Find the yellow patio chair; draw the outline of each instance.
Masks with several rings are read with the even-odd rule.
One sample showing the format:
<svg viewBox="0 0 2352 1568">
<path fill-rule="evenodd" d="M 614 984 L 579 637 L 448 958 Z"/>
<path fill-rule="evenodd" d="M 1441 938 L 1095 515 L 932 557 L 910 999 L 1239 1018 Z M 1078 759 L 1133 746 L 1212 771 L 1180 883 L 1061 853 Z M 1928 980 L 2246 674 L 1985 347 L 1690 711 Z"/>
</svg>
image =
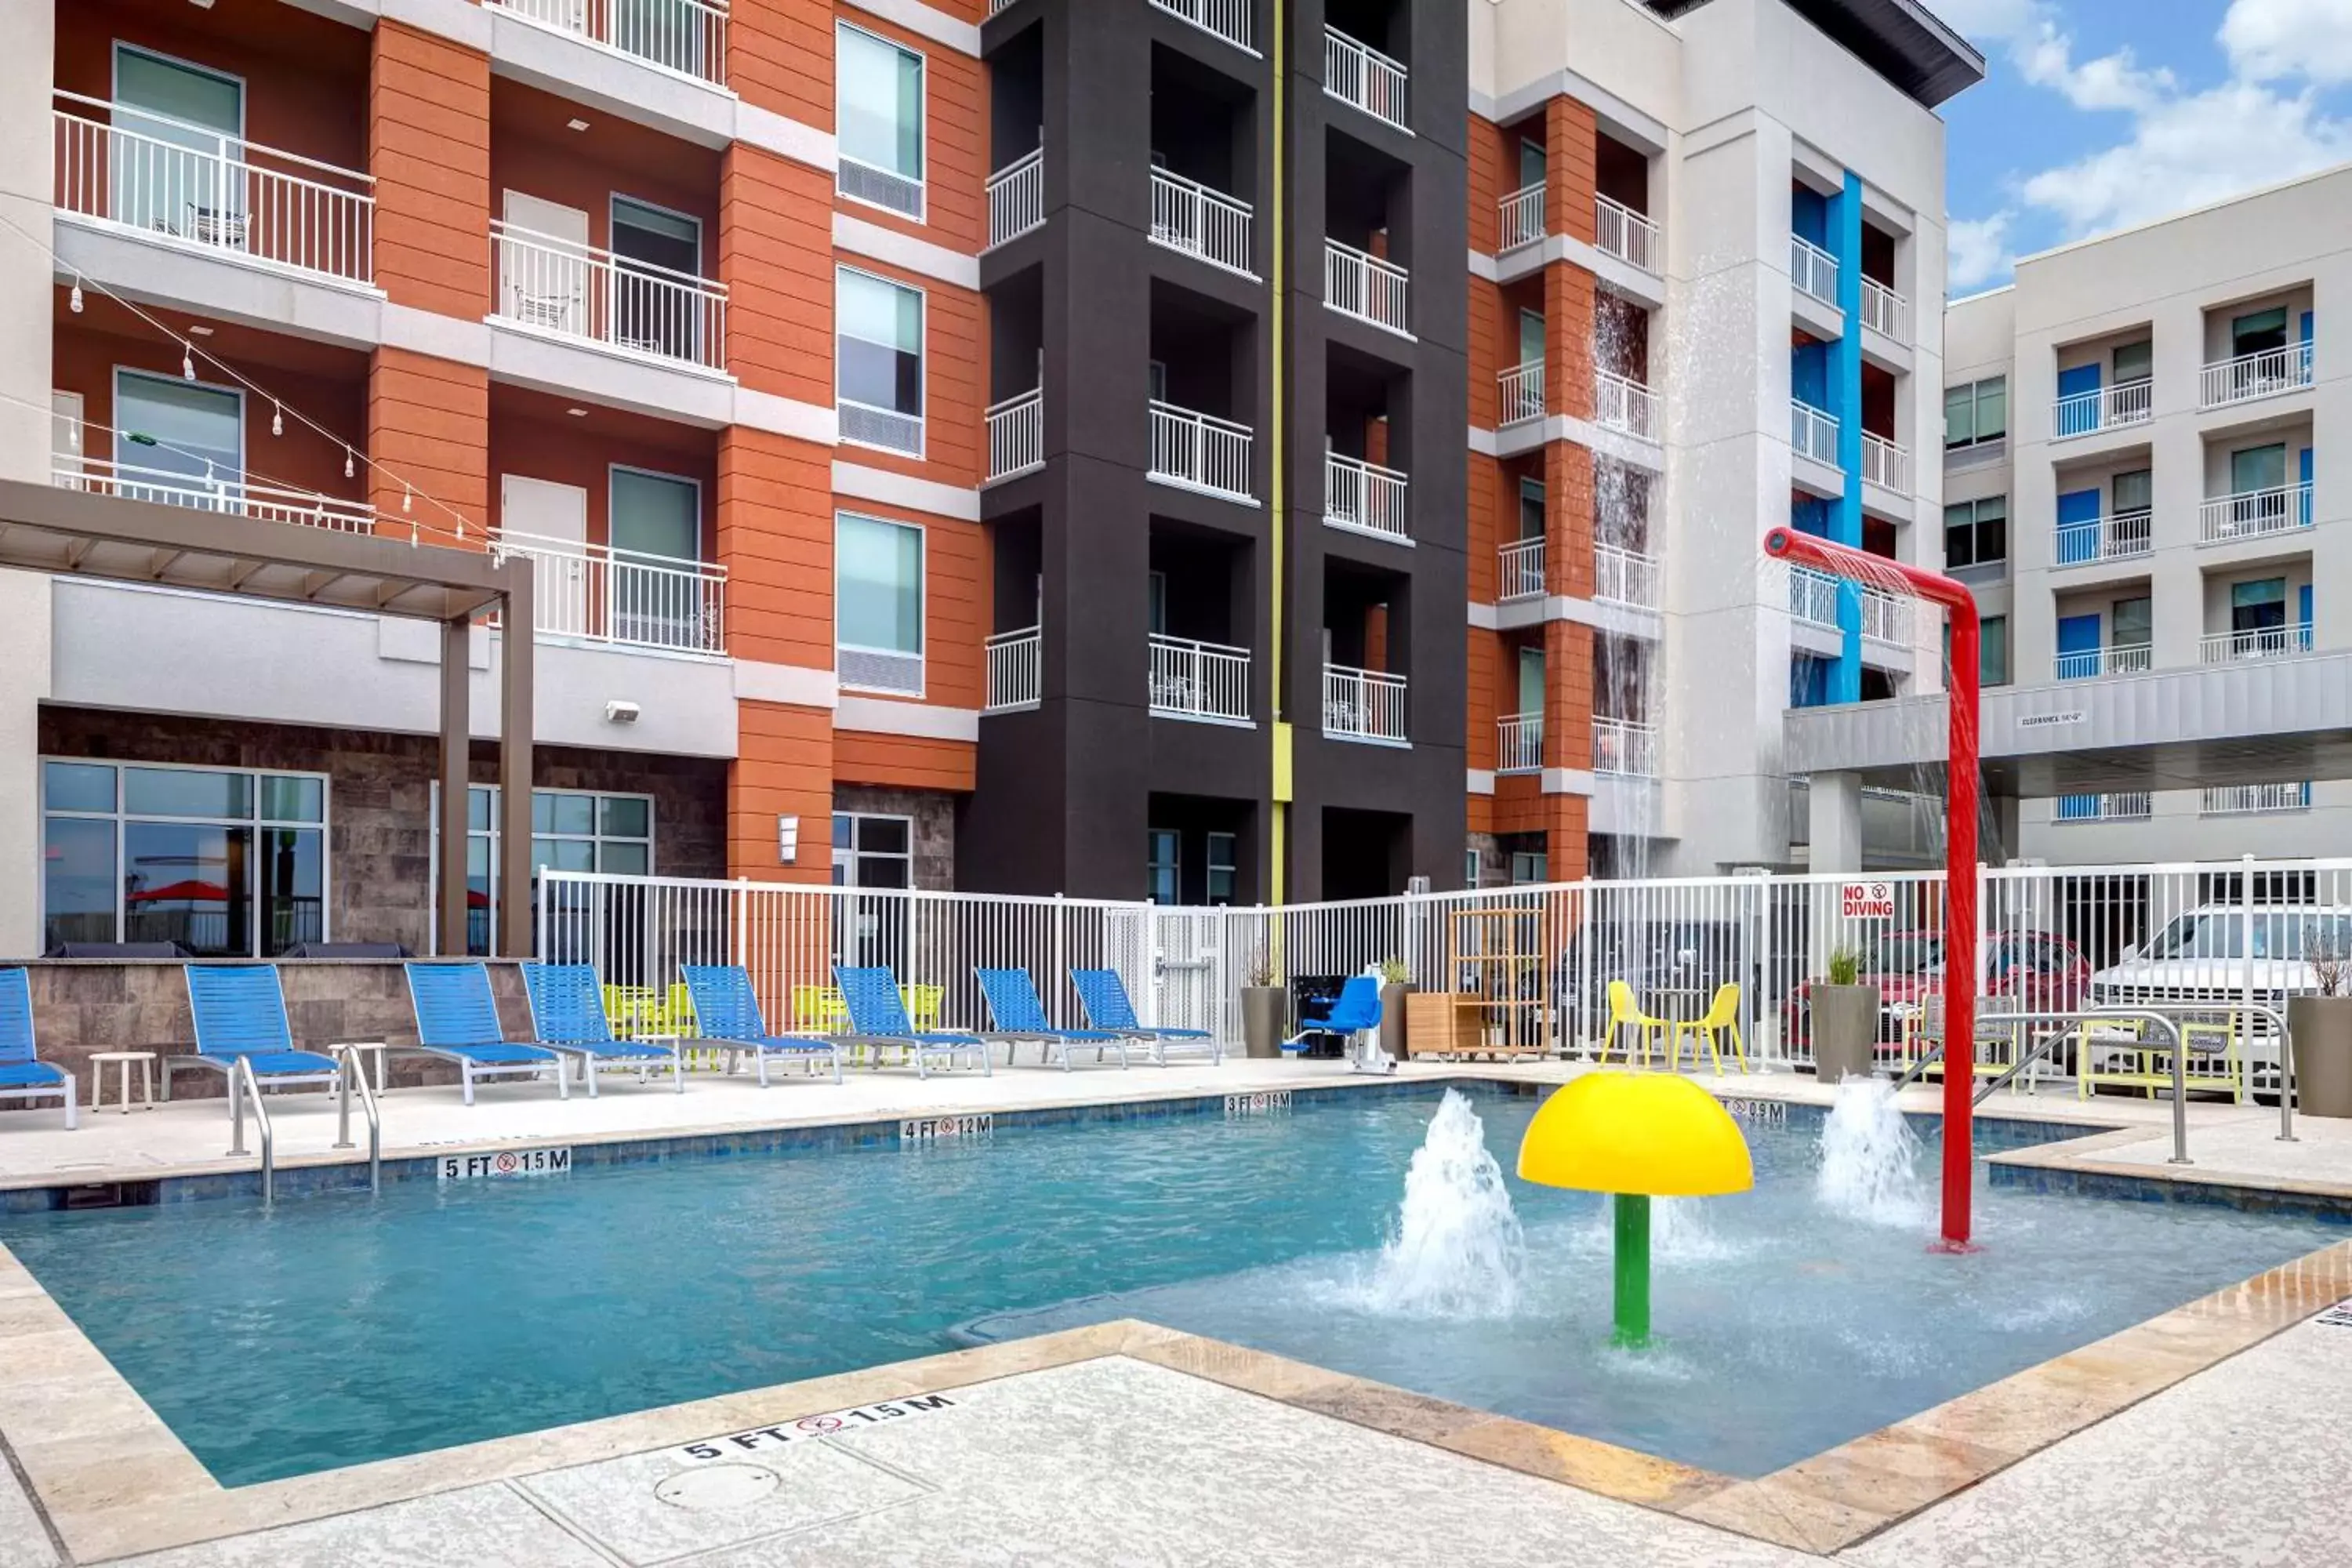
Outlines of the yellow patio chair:
<svg viewBox="0 0 2352 1568">
<path fill-rule="evenodd" d="M 1608 1015 L 1604 1026 L 1603 1046 L 1598 1061 L 1605 1066 L 1612 1050 L 1616 1049 L 1621 1026 L 1631 1026 L 1639 1030 L 1643 1068 L 1646 1069 L 1649 1064 L 1651 1039 L 1673 1027 L 1668 1020 L 1650 1016 L 1638 1010 L 1631 985 L 1623 980 L 1611 980 L 1606 986 Z M 1633 1065 L 1631 1046 L 1626 1048 L 1626 1065 Z"/>
<path fill-rule="evenodd" d="M 1679 1066 L 1681 1040 L 1686 1033 L 1694 1038 L 1694 1066 L 1696 1066 L 1697 1040 L 1704 1039 L 1714 1061 L 1716 1075 L 1724 1076 L 1720 1047 L 1722 1034 L 1729 1034 L 1736 1062 L 1743 1075 L 1748 1071 L 1744 1054 L 1744 1043 L 1738 1023 L 1739 987 L 1735 982 L 1719 984 L 1705 1015 L 1694 1020 L 1674 1022 L 1670 1026 L 1669 1066 Z"/>
<path fill-rule="evenodd" d="M 918 1032 L 935 1032 L 940 1030 L 944 1002 L 944 987 L 937 984 L 910 984 L 902 987 L 903 997 L 912 1024 Z"/>
</svg>

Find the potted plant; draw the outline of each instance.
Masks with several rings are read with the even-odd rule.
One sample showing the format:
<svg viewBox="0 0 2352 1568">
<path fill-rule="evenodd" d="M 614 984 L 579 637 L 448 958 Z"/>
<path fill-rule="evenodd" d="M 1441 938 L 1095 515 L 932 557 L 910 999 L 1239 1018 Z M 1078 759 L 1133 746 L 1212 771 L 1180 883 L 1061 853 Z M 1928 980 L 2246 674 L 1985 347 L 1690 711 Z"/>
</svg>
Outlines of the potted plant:
<svg viewBox="0 0 2352 1568">
<path fill-rule="evenodd" d="M 2315 992 L 2289 997 L 2287 1014 L 2296 1101 L 2305 1115 L 2352 1118 L 2352 942 L 2347 942 L 2347 933 L 2324 917 L 2314 921 L 2302 950 L 2303 963 L 2311 970 Z"/>
<path fill-rule="evenodd" d="M 1285 1021 L 1285 991 L 1279 983 L 1276 968 L 1267 950 L 1261 945 L 1251 953 L 1240 994 L 1244 1055 L 1255 1059 L 1279 1058 Z"/>
<path fill-rule="evenodd" d="M 1868 1077 L 1872 1075 L 1882 995 L 1876 985 L 1858 984 L 1859 957 L 1852 949 L 1841 947 L 1830 953 L 1826 977 L 1811 984 L 1807 1001 L 1817 1077 L 1821 1082 L 1834 1084 L 1850 1076 Z"/>
<path fill-rule="evenodd" d="M 1411 989 L 1411 977 L 1408 966 L 1402 957 L 1391 956 L 1380 963 L 1381 1016 L 1380 1030 L 1380 1046 L 1392 1060 L 1403 1060 L 1406 1056 L 1406 997 Z"/>
</svg>

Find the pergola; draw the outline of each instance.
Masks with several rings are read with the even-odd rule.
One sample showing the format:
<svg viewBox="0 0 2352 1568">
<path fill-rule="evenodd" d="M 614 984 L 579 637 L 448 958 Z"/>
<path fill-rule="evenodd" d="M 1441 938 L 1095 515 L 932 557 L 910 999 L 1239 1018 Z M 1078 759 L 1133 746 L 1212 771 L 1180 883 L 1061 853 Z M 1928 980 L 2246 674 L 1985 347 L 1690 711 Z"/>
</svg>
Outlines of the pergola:
<svg viewBox="0 0 2352 1568">
<path fill-rule="evenodd" d="M 42 484 L 0 479 L 0 567 L 91 577 L 432 621 L 442 626 L 439 705 L 438 927 L 441 951 L 463 952 L 467 930 L 469 626 L 493 612 L 505 628 L 527 630 L 503 638 L 500 696 L 499 921 L 493 946 L 503 956 L 528 956 L 532 934 L 530 881 L 533 680 L 532 563 L 467 549 L 413 543 L 403 538 L 104 495 Z"/>
</svg>

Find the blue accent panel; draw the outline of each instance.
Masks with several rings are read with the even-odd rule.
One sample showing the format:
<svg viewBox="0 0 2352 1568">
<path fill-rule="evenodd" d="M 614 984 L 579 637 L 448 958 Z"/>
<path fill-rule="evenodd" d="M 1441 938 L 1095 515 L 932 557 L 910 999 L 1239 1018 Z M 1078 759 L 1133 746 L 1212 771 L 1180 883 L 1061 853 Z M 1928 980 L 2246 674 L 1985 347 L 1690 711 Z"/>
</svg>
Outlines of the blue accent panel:
<svg viewBox="0 0 2352 1568">
<path fill-rule="evenodd" d="M 2310 489 L 2313 483 L 2315 447 L 2305 447 L 2300 450 L 2298 457 L 2298 477 L 2300 484 L 2305 487 L 2298 500 L 2298 525 L 2307 527 L 2312 523 L 2312 492 Z M 2307 333 L 2309 316 L 2307 312 L 2305 319 Z"/>
<path fill-rule="evenodd" d="M 1863 542 L 1862 474 L 1862 363 L 1859 331 L 1851 326 L 1861 319 L 1863 185 L 1859 175 L 1850 171 L 1828 215 L 1832 227 L 1826 247 L 1836 257 L 1838 304 L 1849 327 L 1836 342 L 1826 347 L 1831 371 L 1830 396 L 1823 406 L 1839 420 L 1837 447 L 1845 489 L 1835 508 L 1832 537 L 1838 542 L 1859 549 Z M 1847 581 L 1839 587 L 1839 619 L 1843 648 L 1829 678 L 1829 699 L 1836 703 L 1859 700 L 1861 678 L 1861 594 L 1859 585 Z"/>
<path fill-rule="evenodd" d="M 2313 584 L 2304 584 L 2298 590 L 2298 625 L 2301 629 L 2301 646 L 2307 648 L 2309 645 L 2309 631 L 2313 617 Z"/>
<path fill-rule="evenodd" d="M 2307 345 L 2313 341 L 2314 331 L 2314 311 L 2305 310 L 2300 314 L 2299 331 L 2300 342 Z"/>
<path fill-rule="evenodd" d="M 1799 532 L 1817 537 L 1829 537 L 1832 522 L 1831 501 L 1816 497 L 1802 496 L 1791 498 L 1791 524 Z"/>
<path fill-rule="evenodd" d="M 2064 565 L 2097 559 L 2102 494 L 2095 489 L 2061 493 L 2057 499 L 2057 564 Z"/>
<path fill-rule="evenodd" d="M 1835 412 L 1834 395 L 1832 389 L 1832 368 L 1830 344 L 1815 342 L 1794 347 L 1791 352 L 1791 395 L 1797 400 L 1828 412 Z"/>
<path fill-rule="evenodd" d="M 2060 617 L 2057 624 L 2057 646 L 2056 678 L 2060 679 L 2084 679 L 2098 674 L 2101 642 L 2101 616 L 2094 614 Z"/>
<path fill-rule="evenodd" d="M 2084 395 L 2098 393 L 2101 384 L 2100 366 L 2094 363 L 2059 372 L 2058 380 L 2059 406 L 2057 410 L 2055 435 L 2062 437 L 2089 433 L 2099 427 L 2100 411 L 2097 399 Z M 2066 401 L 2080 397 L 2080 402 Z"/>
<path fill-rule="evenodd" d="M 1797 654 L 1790 659 L 1790 706 L 1794 709 L 1819 707 L 1826 703 L 1830 662 L 1808 654 Z"/>
<path fill-rule="evenodd" d="M 1823 249 L 1832 249 L 1830 199 L 1799 184 L 1792 189 L 1791 228 L 1797 236 Z"/>
<path fill-rule="evenodd" d="M 2100 816 L 2100 797 L 2097 794 L 2066 795 L 2059 798 L 2055 816 L 2058 821 L 2074 821 L 2095 820 Z"/>
</svg>

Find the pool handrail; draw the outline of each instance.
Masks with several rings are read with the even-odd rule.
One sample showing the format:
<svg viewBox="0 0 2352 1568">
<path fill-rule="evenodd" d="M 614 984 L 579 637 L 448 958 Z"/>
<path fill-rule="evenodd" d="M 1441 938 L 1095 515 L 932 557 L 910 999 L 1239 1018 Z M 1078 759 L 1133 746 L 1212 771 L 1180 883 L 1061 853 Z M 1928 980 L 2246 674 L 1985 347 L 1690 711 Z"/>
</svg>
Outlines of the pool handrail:
<svg viewBox="0 0 2352 1568">
<path fill-rule="evenodd" d="M 485 965 L 478 962 L 412 962 L 403 964 L 417 1032 L 416 1045 L 394 1047 L 399 1054 L 423 1055 L 456 1065 L 459 1068 L 463 1104 L 472 1106 L 476 1079 L 513 1077 L 537 1078 L 552 1065 L 561 1099 L 569 1099 L 567 1056 L 545 1045 L 505 1040 Z"/>
<path fill-rule="evenodd" d="M 21 966 L 0 968 L 0 1100 L 31 1100 L 63 1096 L 66 1129 L 74 1130 L 78 1125 L 78 1087 L 73 1074 L 59 1066 L 39 1059 L 35 1034 L 28 971 Z"/>
<path fill-rule="evenodd" d="M 702 1047 L 728 1053 L 727 1069 L 731 1075 L 738 1055 L 751 1053 L 759 1086 L 767 1088 L 767 1058 L 799 1058 L 824 1056 L 830 1060 L 835 1083 L 843 1082 L 843 1059 L 839 1043 L 826 1037 L 773 1035 L 768 1028 L 747 969 L 741 964 L 709 965 L 684 964 L 679 971 Z"/>
<path fill-rule="evenodd" d="M 641 1073 L 664 1068 L 672 1075 L 674 1091 L 683 1093 L 683 1057 L 674 1036 L 665 1047 L 647 1037 L 625 1040 L 615 1037 L 604 1006 L 602 988 L 593 965 L 526 963 L 520 965 L 534 1043 L 577 1057 L 592 1099 L 597 1098 L 597 1075 L 601 1068 L 615 1067 Z"/>
<path fill-rule="evenodd" d="M 1105 1049 L 1116 1051 L 1122 1070 L 1130 1066 L 1126 1049 L 1129 1037 L 1097 1029 L 1066 1029 L 1053 1025 L 1046 1015 L 1033 977 L 1026 968 L 975 966 L 973 971 L 995 1028 L 981 1032 L 982 1039 L 1004 1041 L 1008 1047 L 1008 1067 L 1014 1044 L 1022 1042 L 1039 1043 L 1046 1066 L 1058 1055 L 1063 1070 L 1071 1070 L 1070 1050 L 1073 1045 L 1094 1045 L 1099 1057 Z"/>
<path fill-rule="evenodd" d="M 919 1078 L 928 1078 L 929 1058 L 943 1056 L 951 1067 L 959 1058 L 976 1057 L 985 1076 L 993 1076 L 990 1043 L 973 1033 L 916 1030 L 895 976 L 890 967 L 835 965 L 834 975 L 850 1018 L 851 1031 L 835 1037 L 845 1045 L 905 1049 L 912 1058 Z"/>
</svg>

